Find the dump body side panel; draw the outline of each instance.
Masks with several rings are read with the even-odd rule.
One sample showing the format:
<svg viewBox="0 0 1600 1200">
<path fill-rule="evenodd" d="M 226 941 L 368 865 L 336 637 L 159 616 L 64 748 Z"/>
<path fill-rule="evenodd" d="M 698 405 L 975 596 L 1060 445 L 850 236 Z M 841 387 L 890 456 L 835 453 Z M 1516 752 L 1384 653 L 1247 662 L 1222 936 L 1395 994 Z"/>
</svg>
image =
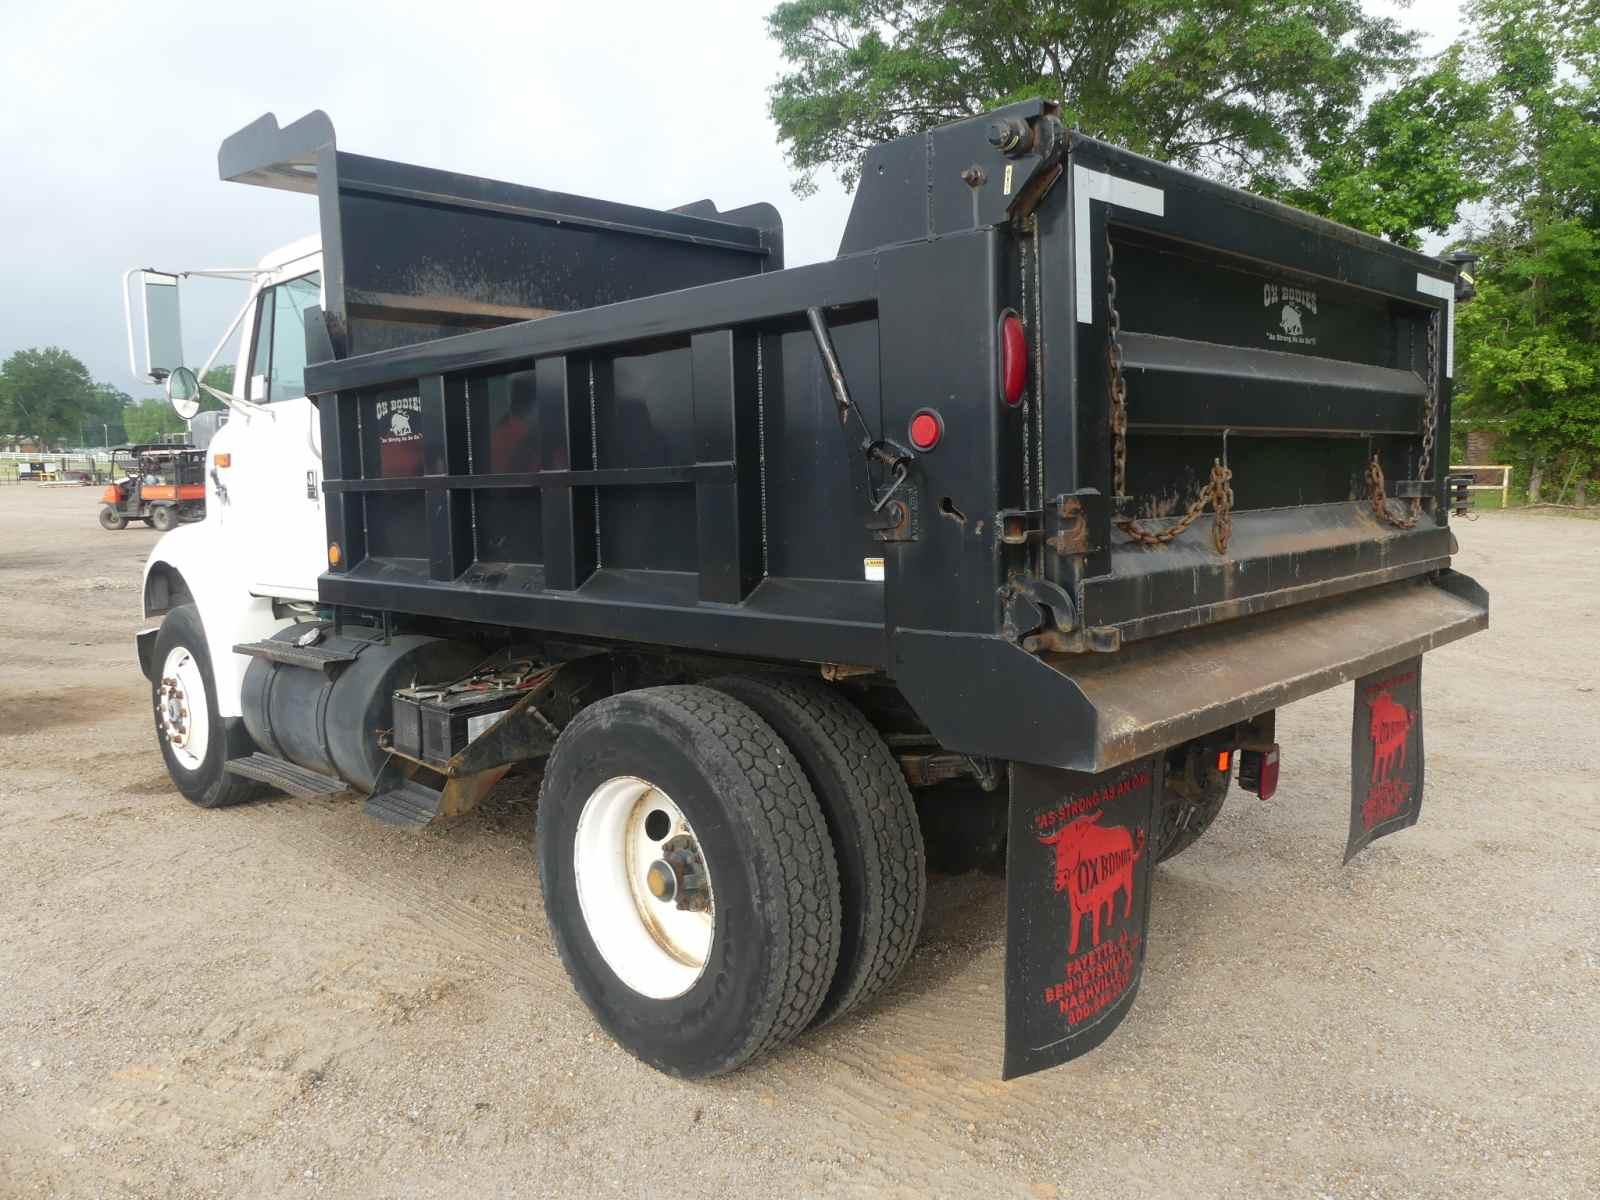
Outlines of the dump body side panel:
<svg viewBox="0 0 1600 1200">
<path fill-rule="evenodd" d="M 803 314 L 813 305 L 827 310 L 838 353 L 868 422 L 883 423 L 878 262 L 863 257 L 561 315 L 316 367 L 331 504 L 328 533 L 341 555 L 320 586 L 327 601 L 567 633 L 778 658 L 880 665 L 885 663 L 883 585 L 864 562 L 883 553 L 864 526 L 870 509 L 862 455 L 838 421 Z"/>
</svg>

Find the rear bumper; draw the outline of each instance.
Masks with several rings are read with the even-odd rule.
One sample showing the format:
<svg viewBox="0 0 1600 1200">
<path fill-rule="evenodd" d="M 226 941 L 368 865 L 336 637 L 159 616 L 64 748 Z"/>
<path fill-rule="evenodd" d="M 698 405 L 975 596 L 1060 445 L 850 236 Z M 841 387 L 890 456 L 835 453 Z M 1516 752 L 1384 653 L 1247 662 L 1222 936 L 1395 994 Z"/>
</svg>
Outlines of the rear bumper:
<svg viewBox="0 0 1600 1200">
<path fill-rule="evenodd" d="M 1472 578 L 1446 569 L 1425 578 L 1407 580 L 1125 646 L 1117 654 L 1033 656 L 999 639 L 901 631 L 896 638 L 896 679 L 938 739 L 951 750 L 1085 772 L 1101 772 L 1338 685 L 1454 641 L 1488 626 L 1488 596 Z"/>
</svg>

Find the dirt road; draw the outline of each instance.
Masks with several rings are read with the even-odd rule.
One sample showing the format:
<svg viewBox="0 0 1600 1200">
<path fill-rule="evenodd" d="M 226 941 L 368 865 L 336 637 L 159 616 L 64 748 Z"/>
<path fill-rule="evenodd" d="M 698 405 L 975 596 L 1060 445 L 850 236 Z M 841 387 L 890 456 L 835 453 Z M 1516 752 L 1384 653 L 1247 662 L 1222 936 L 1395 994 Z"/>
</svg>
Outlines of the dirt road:
<svg viewBox="0 0 1600 1200">
<path fill-rule="evenodd" d="M 1157 873 L 1146 980 L 1132 1016 L 1106 1046 L 1079 1063 L 1000 1084 L 1003 886 L 978 875 L 935 880 L 921 949 L 887 1000 L 729 1078 L 694 1086 L 658 1076 L 609 1043 L 569 989 L 546 932 L 533 868 L 531 784 L 508 780 L 484 810 L 454 827 L 414 836 L 369 823 L 352 800 L 275 800 L 213 813 L 193 809 L 168 787 L 133 654 L 140 564 L 156 534 L 99 530 L 92 491 L 4 487 L 0 502 L 0 1196 L 205 1196 L 790 1195 L 1568 1197 L 1600 1193 L 1600 550 L 1600 523 L 1505 513 L 1460 526 L 1460 561 L 1494 593 L 1491 631 L 1428 657 L 1428 794 L 1422 824 L 1339 866 L 1347 809 L 1350 697 L 1345 688 L 1280 713 L 1284 783 L 1270 804 L 1236 793 L 1206 839 Z"/>
</svg>

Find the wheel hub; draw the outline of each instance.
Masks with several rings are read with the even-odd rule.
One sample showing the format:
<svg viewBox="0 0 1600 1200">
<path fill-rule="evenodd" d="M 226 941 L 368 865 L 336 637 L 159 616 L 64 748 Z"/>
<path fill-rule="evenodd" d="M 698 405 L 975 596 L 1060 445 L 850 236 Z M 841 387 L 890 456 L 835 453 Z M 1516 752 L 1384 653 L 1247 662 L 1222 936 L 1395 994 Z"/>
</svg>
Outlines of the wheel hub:
<svg viewBox="0 0 1600 1200">
<path fill-rule="evenodd" d="M 686 832 L 670 839 L 663 845 L 663 857 L 651 866 L 647 883 L 652 894 L 659 900 L 672 902 L 679 910 L 691 912 L 708 912 L 711 900 L 709 878 L 698 846 L 691 833 Z M 670 884 L 665 892 L 656 890 L 656 881 L 653 874 L 658 866 L 665 869 L 661 874 L 670 874 Z"/>
<path fill-rule="evenodd" d="M 172 648 L 164 660 L 153 698 L 156 720 L 163 738 L 179 766 L 188 771 L 200 771 L 206 759 L 210 734 L 210 722 L 206 684 L 200 663 L 186 646 L 179 645 Z"/>
<path fill-rule="evenodd" d="M 186 693 L 180 680 L 173 676 L 164 676 L 160 683 L 160 703 L 163 727 L 170 741 L 177 746 L 187 746 L 189 738 L 189 711 Z"/>
<path fill-rule="evenodd" d="M 681 810 L 665 793 L 644 779 L 621 777 L 604 782 L 591 794 L 580 815 L 574 841 L 574 866 L 580 905 L 588 931 L 605 962 L 631 988 L 653 998 L 664 999 L 685 993 L 706 969 L 715 930 L 715 908 L 711 880 L 697 838 Z"/>
</svg>

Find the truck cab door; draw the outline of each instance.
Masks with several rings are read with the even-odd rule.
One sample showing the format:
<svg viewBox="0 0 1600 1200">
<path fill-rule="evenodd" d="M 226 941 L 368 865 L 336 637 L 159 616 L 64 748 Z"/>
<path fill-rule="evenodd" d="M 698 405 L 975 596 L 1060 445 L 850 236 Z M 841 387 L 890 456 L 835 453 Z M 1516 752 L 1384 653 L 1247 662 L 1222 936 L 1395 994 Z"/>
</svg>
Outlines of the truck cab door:
<svg viewBox="0 0 1600 1200">
<path fill-rule="evenodd" d="M 324 567 L 325 528 L 321 487 L 320 435 L 315 408 L 305 394 L 304 312 L 320 303 L 321 273 L 313 270 L 263 286 L 257 297 L 254 327 L 247 359 L 246 398 L 260 408 L 246 409 L 229 424 L 235 434 L 230 440 L 228 533 L 254 594 L 308 600 L 317 598 L 317 579 Z"/>
</svg>

